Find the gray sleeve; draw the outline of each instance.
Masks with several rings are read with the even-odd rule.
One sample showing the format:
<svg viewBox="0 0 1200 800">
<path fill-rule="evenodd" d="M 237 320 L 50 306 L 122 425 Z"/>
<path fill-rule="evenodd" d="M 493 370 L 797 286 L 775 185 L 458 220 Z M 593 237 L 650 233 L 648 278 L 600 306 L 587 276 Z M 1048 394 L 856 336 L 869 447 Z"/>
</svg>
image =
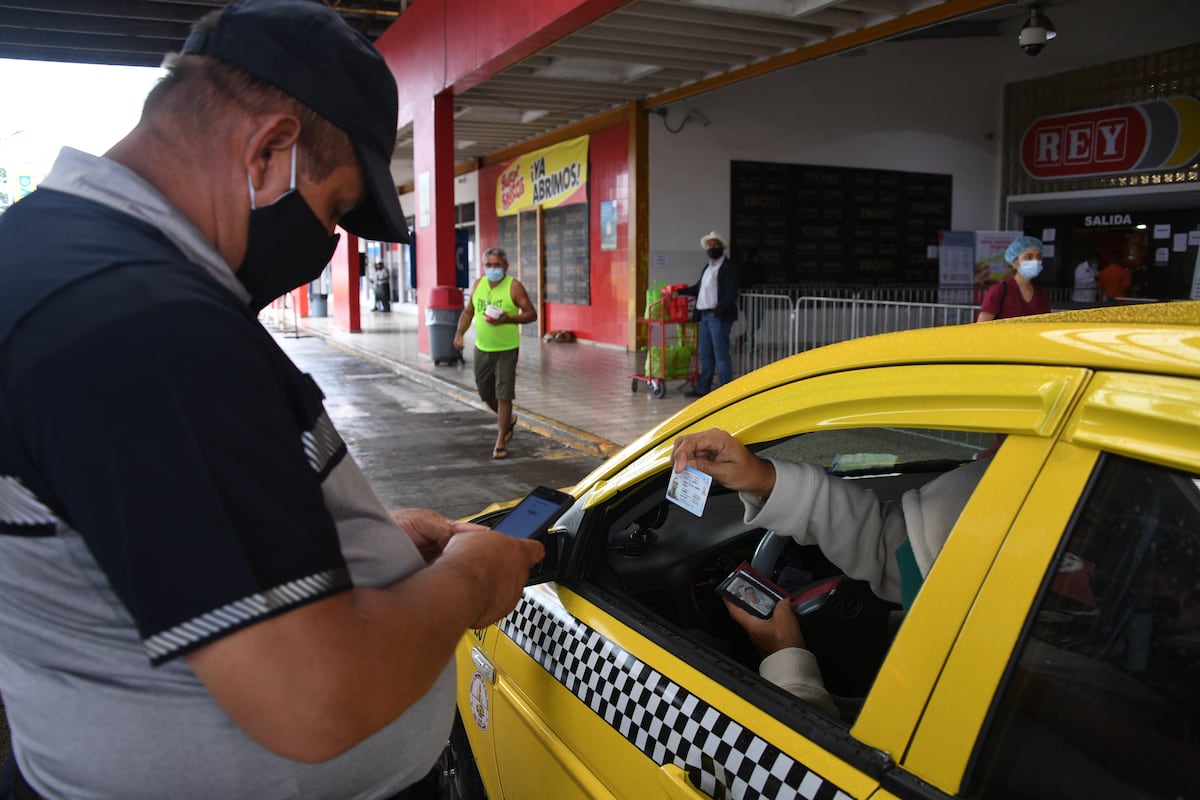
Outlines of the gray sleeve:
<svg viewBox="0 0 1200 800">
<path fill-rule="evenodd" d="M 760 675 L 765 679 L 789 692 L 805 702 L 837 718 L 840 713 L 824 686 L 820 670 L 814 655 L 810 651 L 793 647 L 780 650 L 767 656 L 760 664 Z"/>
<path fill-rule="evenodd" d="M 900 577 L 895 551 L 905 540 L 906 532 L 902 514 L 896 506 L 881 504 L 871 491 L 858 488 L 852 481 L 832 478 L 820 467 L 814 464 L 771 460 L 776 470 L 776 483 L 771 495 L 766 500 L 742 493 L 746 523 L 791 536 L 798 544 L 814 544 L 848 576 L 869 582 L 874 593 L 880 598 L 894 602 L 900 601 Z"/>
<path fill-rule="evenodd" d="M 407 534 L 399 528 L 383 507 L 356 463 L 348 454 L 325 479 L 322 489 L 327 506 L 334 519 L 342 553 L 354 585 L 378 588 L 390 585 L 425 567 L 424 559 Z"/>
</svg>

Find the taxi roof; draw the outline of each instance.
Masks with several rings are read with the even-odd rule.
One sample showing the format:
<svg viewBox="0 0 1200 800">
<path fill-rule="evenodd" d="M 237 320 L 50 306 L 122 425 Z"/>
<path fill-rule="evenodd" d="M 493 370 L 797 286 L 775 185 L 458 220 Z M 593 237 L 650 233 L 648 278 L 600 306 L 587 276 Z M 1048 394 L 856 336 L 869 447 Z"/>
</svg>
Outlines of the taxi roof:
<svg viewBox="0 0 1200 800">
<path fill-rule="evenodd" d="M 1200 300 L 1115 306 L 1062 312 L 974 324 L 934 327 L 870 336 L 817 348 L 768 365 L 732 383 L 729 389 L 745 395 L 807 376 L 848 369 L 904 364 L 975 363 L 1063 365 L 1098 369 L 1166 374 L 1200 378 Z"/>
</svg>

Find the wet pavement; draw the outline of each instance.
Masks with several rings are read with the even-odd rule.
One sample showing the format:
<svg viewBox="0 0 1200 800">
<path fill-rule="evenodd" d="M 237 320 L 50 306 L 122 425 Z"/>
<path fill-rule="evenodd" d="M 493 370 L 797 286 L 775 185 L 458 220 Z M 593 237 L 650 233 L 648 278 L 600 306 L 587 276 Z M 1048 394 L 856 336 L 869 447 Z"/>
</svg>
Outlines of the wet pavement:
<svg viewBox="0 0 1200 800">
<path fill-rule="evenodd" d="M 453 518 L 472 515 L 492 502 L 520 498 L 536 485 L 571 486 L 603 461 L 601 457 L 569 446 L 530 429 L 518 427 L 509 445 L 510 458 L 495 461 L 490 456 L 495 437 L 495 417 L 480 405 L 475 407 L 448 393 L 436 391 L 374 361 L 365 359 L 314 336 L 275 334 L 276 339 L 295 364 L 312 375 L 326 395 L 325 407 L 352 453 L 386 508 L 429 506 Z"/>
<path fill-rule="evenodd" d="M 653 398 L 647 390 L 647 384 L 631 376 L 645 373 L 646 354 L 585 342 L 547 343 L 534 336 L 522 336 L 517 371 L 515 412 L 518 416 L 518 437 L 524 429 L 541 433 L 585 452 L 607 457 L 692 402 L 682 392 L 692 386 L 683 379 L 669 379 L 664 398 Z M 406 376 L 423 385 L 480 409 L 485 408 L 476 395 L 472 361 L 474 354 L 473 331 L 465 337 L 467 364 L 435 365 L 429 355 L 418 352 L 418 327 L 427 324 L 414 307 L 395 304 L 391 313 L 363 311 L 361 332 L 342 331 L 330 317 L 295 318 L 291 309 L 266 309 L 259 318 L 271 329 L 318 336 L 332 344 Z M 453 326 L 438 333 L 453 339 Z"/>
</svg>

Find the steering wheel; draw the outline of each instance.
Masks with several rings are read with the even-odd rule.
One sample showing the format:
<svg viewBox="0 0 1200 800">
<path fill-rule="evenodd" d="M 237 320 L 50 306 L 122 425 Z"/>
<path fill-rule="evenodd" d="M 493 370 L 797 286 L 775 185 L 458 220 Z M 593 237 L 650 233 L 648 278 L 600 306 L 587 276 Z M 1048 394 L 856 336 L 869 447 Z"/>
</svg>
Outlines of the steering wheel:
<svg viewBox="0 0 1200 800">
<path fill-rule="evenodd" d="M 773 579 L 781 556 L 787 546 L 793 539 L 789 536 L 770 530 L 765 533 L 756 547 L 751 560 L 751 567 L 763 576 Z"/>
<path fill-rule="evenodd" d="M 813 580 L 801 587 L 785 587 L 792 591 L 792 598 L 797 614 L 809 615 L 822 610 L 825 605 L 838 591 L 842 583 L 846 579 L 843 574 Z M 764 535 L 756 547 L 750 563 L 755 571 L 773 581 L 778 581 L 781 573 L 781 560 L 786 549 L 794 543 L 791 536 L 768 530 Z"/>
</svg>

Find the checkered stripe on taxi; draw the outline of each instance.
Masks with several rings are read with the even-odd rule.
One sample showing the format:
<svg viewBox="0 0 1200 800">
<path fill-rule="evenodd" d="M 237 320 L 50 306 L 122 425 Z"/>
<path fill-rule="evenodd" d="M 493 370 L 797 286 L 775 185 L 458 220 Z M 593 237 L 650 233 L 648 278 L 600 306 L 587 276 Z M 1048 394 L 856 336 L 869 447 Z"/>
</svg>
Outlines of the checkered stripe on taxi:
<svg viewBox="0 0 1200 800">
<path fill-rule="evenodd" d="M 733 800 L 763 796 L 785 800 L 851 800 L 845 792 L 633 656 L 614 642 L 568 614 L 561 606 L 547 607 L 541 592 L 527 590 L 515 611 L 501 622 L 501 631 L 620 734 L 658 765 L 673 763 L 685 768 L 695 787 L 717 800 Z"/>
</svg>

